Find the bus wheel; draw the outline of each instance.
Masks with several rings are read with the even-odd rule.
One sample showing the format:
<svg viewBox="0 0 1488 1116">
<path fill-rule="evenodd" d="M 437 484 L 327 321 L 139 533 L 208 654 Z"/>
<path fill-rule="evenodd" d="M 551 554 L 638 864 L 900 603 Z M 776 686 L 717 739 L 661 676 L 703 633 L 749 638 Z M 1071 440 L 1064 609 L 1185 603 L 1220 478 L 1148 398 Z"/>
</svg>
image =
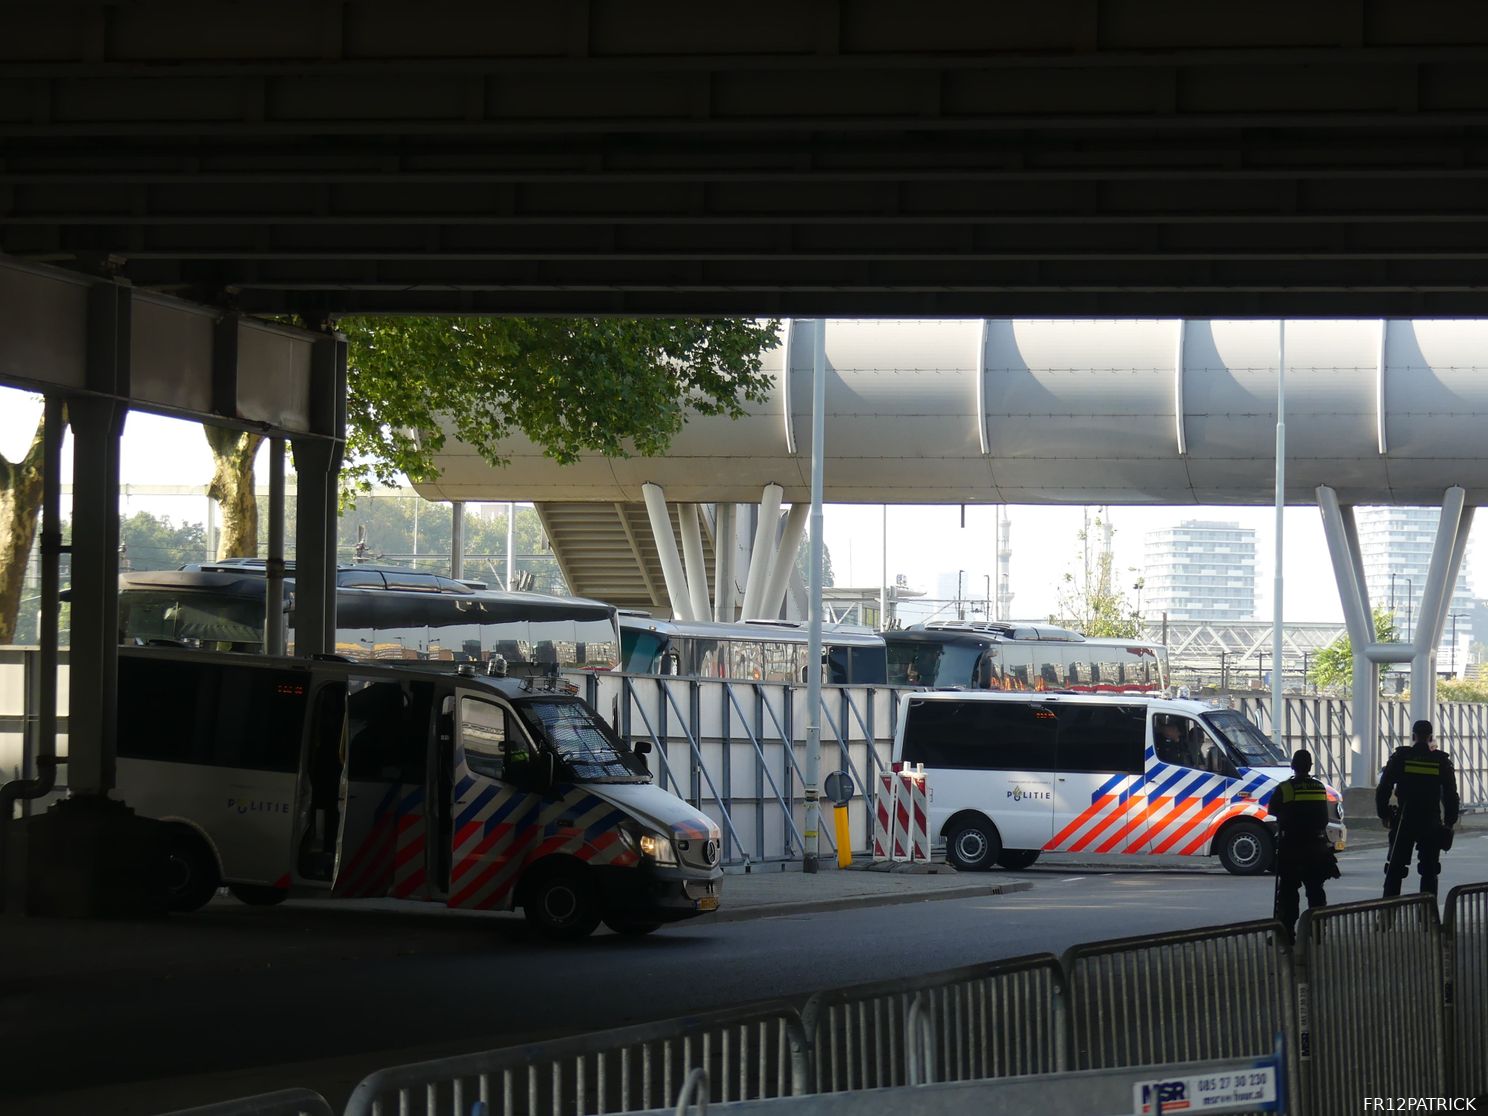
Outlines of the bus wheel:
<svg viewBox="0 0 1488 1116">
<path fill-rule="evenodd" d="M 171 834 L 166 871 L 169 910 L 176 912 L 194 911 L 205 905 L 215 894 L 220 884 L 220 876 L 214 857 L 205 842 L 192 831 L 181 829 Z"/>
<path fill-rule="evenodd" d="M 1005 870 L 1018 871 L 1029 867 L 1036 862 L 1040 854 L 1040 850 L 1010 849 L 1005 849 L 997 856 L 996 863 Z"/>
<path fill-rule="evenodd" d="M 1256 821 L 1244 820 L 1232 824 L 1219 836 L 1217 852 L 1221 863 L 1229 873 L 1244 876 L 1265 874 L 1274 860 L 1274 842 L 1270 833 L 1264 825 Z"/>
<path fill-rule="evenodd" d="M 592 884 L 580 871 L 570 870 L 554 870 L 535 881 L 527 890 L 523 906 L 527 921 L 548 936 L 559 940 L 574 941 L 582 939 L 591 934 L 600 922 L 599 901 Z"/>
<path fill-rule="evenodd" d="M 264 885 L 229 883 L 227 887 L 229 892 L 242 903 L 253 906 L 272 906 L 283 902 L 288 896 L 288 889 Z"/>
<path fill-rule="evenodd" d="M 988 871 L 998 859 L 1002 851 L 1000 838 L 991 822 L 984 818 L 976 818 L 962 823 L 949 835 L 947 845 L 947 858 L 955 869 L 969 871 Z"/>
<path fill-rule="evenodd" d="M 629 936 L 641 936 L 652 933 L 660 927 L 661 923 L 624 919 L 607 916 L 604 920 L 605 926 L 618 935 Z"/>
</svg>

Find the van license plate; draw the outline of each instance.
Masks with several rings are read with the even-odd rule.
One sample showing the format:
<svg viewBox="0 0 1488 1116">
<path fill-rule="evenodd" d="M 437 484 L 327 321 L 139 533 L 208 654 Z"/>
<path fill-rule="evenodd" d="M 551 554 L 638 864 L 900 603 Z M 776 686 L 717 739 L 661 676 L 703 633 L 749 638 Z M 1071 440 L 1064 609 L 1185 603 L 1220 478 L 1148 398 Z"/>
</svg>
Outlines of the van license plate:
<svg viewBox="0 0 1488 1116">
<path fill-rule="evenodd" d="M 712 911 L 717 909 L 719 904 L 719 898 L 715 895 L 709 895 L 701 898 L 696 901 L 698 911 Z"/>
</svg>

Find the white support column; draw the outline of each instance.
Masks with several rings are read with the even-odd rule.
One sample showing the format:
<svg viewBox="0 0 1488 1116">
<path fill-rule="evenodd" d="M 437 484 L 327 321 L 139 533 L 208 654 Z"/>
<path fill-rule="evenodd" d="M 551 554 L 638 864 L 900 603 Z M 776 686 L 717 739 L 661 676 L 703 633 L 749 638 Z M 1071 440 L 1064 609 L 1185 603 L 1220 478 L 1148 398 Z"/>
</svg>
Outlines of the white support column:
<svg viewBox="0 0 1488 1116">
<path fill-rule="evenodd" d="M 779 615 L 811 509 L 810 504 L 792 504 L 788 513 L 774 557 L 768 581 L 762 597 L 760 616 L 751 618 L 773 619 Z"/>
<path fill-rule="evenodd" d="M 1455 571 L 1460 569 L 1462 554 L 1458 546 L 1465 548 L 1467 534 L 1464 530 L 1465 490 L 1458 485 L 1446 490 L 1420 608 L 1420 618 L 1414 633 L 1410 706 L 1413 720 L 1431 719 L 1435 703 L 1435 658 L 1455 582 Z M 1448 581 L 1449 573 L 1453 575 L 1453 581 Z"/>
<path fill-rule="evenodd" d="M 706 620 L 711 612 L 707 581 L 707 571 L 698 516 L 699 510 L 697 504 L 678 504 L 678 517 L 692 618 L 696 620 Z"/>
<path fill-rule="evenodd" d="M 741 615 L 742 619 L 758 618 L 764 592 L 773 561 L 776 532 L 783 489 L 778 483 L 765 486 L 758 509 L 758 517 L 753 545 L 751 552 Z"/>
<path fill-rule="evenodd" d="M 715 559 L 714 582 L 714 619 L 719 622 L 732 622 L 735 602 L 735 557 L 737 546 L 737 507 L 731 503 L 716 505 L 714 539 Z"/>
<path fill-rule="evenodd" d="M 1335 490 L 1327 486 L 1317 488 L 1318 505 L 1353 654 L 1354 668 L 1352 693 L 1353 733 L 1350 742 L 1349 782 L 1351 787 L 1368 787 L 1374 785 L 1373 744 L 1378 734 L 1378 686 L 1376 665 L 1366 652 L 1374 640 L 1373 620 L 1369 612 L 1366 589 L 1355 560 L 1358 555 L 1357 532 L 1349 530 L 1353 523 L 1353 508 L 1340 508 Z"/>
<path fill-rule="evenodd" d="M 643 485 L 643 495 L 654 540 L 662 567 L 670 605 L 674 618 L 680 620 L 693 620 L 686 580 L 673 531 L 663 489 L 655 484 L 647 483 Z"/>
</svg>

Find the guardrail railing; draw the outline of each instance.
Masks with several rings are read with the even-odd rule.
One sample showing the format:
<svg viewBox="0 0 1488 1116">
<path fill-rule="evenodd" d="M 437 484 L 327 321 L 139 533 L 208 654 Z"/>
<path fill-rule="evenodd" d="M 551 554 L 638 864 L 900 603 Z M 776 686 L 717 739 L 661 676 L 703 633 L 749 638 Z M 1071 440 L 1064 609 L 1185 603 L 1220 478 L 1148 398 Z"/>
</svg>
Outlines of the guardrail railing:
<svg viewBox="0 0 1488 1116">
<path fill-rule="evenodd" d="M 1446 950 L 1445 1022 L 1452 1059 L 1452 1091 L 1457 1096 L 1488 1096 L 1488 882 L 1453 887 L 1447 896 L 1443 925 Z"/>
<path fill-rule="evenodd" d="M 1312 1116 L 1359 1113 L 1364 1097 L 1445 1096 L 1447 1083 L 1441 929 L 1434 895 L 1417 895 L 1306 910 L 1299 922 L 1297 964 L 1303 1078 Z"/>
<path fill-rule="evenodd" d="M 474 1102 L 483 1102 L 487 1116 L 597 1116 L 669 1107 L 675 1103 L 691 1071 L 700 1067 L 707 1076 L 701 1099 L 713 1103 L 795 1095 L 808 1089 L 806 1045 L 799 1014 L 793 1005 L 777 1004 L 694 1016 L 517 1047 L 389 1068 L 376 1072 L 358 1084 L 346 1108 L 345 1116 L 470 1116 Z"/>
<path fill-rule="evenodd" d="M 817 1092 L 836 1092 L 912 1084 L 968 1080 L 1052 1072 L 1065 1068 L 1064 978 L 1057 957 L 1043 954 L 927 975 L 858 985 L 812 995 L 802 1012 L 811 1058 L 813 1088 Z"/>
</svg>

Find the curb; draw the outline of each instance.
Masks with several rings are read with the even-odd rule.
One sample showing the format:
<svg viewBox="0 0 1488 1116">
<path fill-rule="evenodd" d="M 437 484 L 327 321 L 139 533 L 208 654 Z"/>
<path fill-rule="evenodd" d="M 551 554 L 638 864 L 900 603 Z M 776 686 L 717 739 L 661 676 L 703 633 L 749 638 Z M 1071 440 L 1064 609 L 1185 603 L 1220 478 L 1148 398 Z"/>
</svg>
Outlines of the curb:
<svg viewBox="0 0 1488 1116">
<path fill-rule="evenodd" d="M 925 892 L 903 892 L 841 897 L 837 898 L 760 904 L 719 910 L 708 920 L 709 924 L 716 924 L 784 916 L 824 913 L 857 908 L 900 905 L 918 902 L 974 898 L 1025 891 L 1033 888 L 1033 882 L 1020 882 L 968 885 L 943 888 Z"/>
</svg>

